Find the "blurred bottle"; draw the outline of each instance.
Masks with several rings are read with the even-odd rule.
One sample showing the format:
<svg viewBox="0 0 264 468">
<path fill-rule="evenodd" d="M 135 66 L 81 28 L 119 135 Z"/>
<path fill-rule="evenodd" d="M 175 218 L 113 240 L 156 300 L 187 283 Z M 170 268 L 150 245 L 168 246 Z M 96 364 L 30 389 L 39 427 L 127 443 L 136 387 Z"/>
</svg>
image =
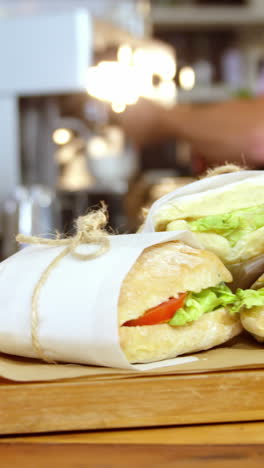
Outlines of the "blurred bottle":
<svg viewBox="0 0 264 468">
<path fill-rule="evenodd" d="M 244 87 L 245 85 L 246 67 L 244 57 L 241 51 L 237 47 L 233 47 L 227 50 L 226 50 L 222 57 L 221 62 L 221 71 L 223 79 L 226 85 L 234 89 L 239 89 Z"/>
<path fill-rule="evenodd" d="M 209 38 L 205 37 L 201 37 L 196 39 L 194 46 L 194 50 L 195 60 L 193 64 L 193 68 L 195 73 L 195 82 L 197 86 L 207 87 L 211 85 L 213 80 L 213 72 L 214 72 L 212 63 L 210 61 L 210 49 Z"/>
<path fill-rule="evenodd" d="M 13 195 L 4 202 L 3 211 L 3 230 L 2 253 L 2 258 L 6 258 L 13 254 L 21 248 L 16 241 L 16 235 L 19 233 L 30 236 L 31 235 L 45 237 L 52 237 L 56 229 L 60 229 L 60 214 L 59 205 L 54 193 L 51 189 L 37 184 L 32 186 L 18 186 Z"/>
</svg>

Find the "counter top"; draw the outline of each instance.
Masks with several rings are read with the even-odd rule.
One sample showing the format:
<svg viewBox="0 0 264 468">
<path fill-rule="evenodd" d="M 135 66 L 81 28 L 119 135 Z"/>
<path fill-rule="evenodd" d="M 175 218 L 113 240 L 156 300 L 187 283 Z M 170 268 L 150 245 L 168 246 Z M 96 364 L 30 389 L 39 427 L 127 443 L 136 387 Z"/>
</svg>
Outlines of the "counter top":
<svg viewBox="0 0 264 468">
<path fill-rule="evenodd" d="M 251 422 L 249 423 L 219 424 L 147 429 L 119 430 L 111 431 L 95 431 L 79 433 L 61 433 L 48 435 L 0 437 L 0 448 L 1 466 L 7 468 L 15 466 L 22 468 L 34 467 L 45 468 L 53 466 L 67 468 L 80 468 L 88 466 L 110 468 L 132 467 L 161 466 L 165 468 L 175 466 L 176 461 L 181 462 L 181 467 L 208 468 L 206 467 L 220 468 L 224 464 L 233 468 L 241 468 L 248 467 L 250 462 L 250 468 L 263 466 L 264 448 L 264 422 Z"/>
<path fill-rule="evenodd" d="M 189 444 L 193 445 L 214 444 L 234 445 L 239 444 L 264 444 L 264 422 L 249 422 L 245 423 L 238 423 L 201 425 L 183 426 L 143 429 L 115 430 L 79 432 L 22 436 L 6 436 L 0 437 L 0 446 L 7 443 L 14 444 L 22 443 L 39 444 L 141 444 L 184 445 Z"/>
</svg>

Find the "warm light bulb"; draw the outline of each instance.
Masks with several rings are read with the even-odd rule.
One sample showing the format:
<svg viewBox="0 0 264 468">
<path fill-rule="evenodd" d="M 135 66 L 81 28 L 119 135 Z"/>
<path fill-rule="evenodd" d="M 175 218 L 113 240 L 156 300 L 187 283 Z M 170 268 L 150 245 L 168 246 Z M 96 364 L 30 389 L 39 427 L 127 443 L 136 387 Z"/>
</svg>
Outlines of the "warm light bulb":
<svg viewBox="0 0 264 468">
<path fill-rule="evenodd" d="M 162 79 L 167 81 L 171 80 L 175 77 L 176 71 L 176 63 L 175 59 L 171 56 L 167 54 L 163 53 L 160 52 L 158 57 L 157 55 L 157 65 L 158 63 L 156 74 L 158 74 Z"/>
<path fill-rule="evenodd" d="M 112 110 L 117 113 L 121 113 L 124 112 L 126 108 L 126 104 L 124 103 L 114 103 L 116 102 L 112 103 Z"/>
<path fill-rule="evenodd" d="M 125 65 L 130 65 L 132 60 L 133 54 L 132 48 L 128 45 L 121 45 L 118 50 L 117 57 L 119 62 Z"/>
<path fill-rule="evenodd" d="M 141 76 L 133 66 L 122 64 L 118 62 L 104 61 L 99 63 L 96 67 L 92 67 L 87 71 L 86 86 L 87 92 L 93 97 L 113 103 L 119 103 L 132 104 L 136 103 L 140 94 Z"/>
<path fill-rule="evenodd" d="M 177 93 L 176 86 L 174 82 L 175 81 L 163 81 L 165 82 L 161 82 L 158 88 L 159 97 L 160 99 L 165 101 L 166 102 L 174 102 Z"/>
<path fill-rule="evenodd" d="M 90 158 L 99 159 L 106 156 L 108 152 L 108 146 L 106 141 L 103 137 L 99 136 L 94 136 L 89 140 L 88 145 L 88 150 Z"/>
<path fill-rule="evenodd" d="M 64 145 L 70 142 L 73 136 L 73 134 L 71 130 L 64 128 L 57 128 L 53 133 L 52 138 L 54 143 L 58 145 Z"/>
<path fill-rule="evenodd" d="M 193 68 L 186 66 L 181 69 L 179 73 L 179 83 L 182 89 L 183 88 L 185 90 L 192 90 L 195 84 L 195 73 L 193 69 Z"/>
<path fill-rule="evenodd" d="M 163 50 L 155 49 L 142 49 L 138 48 L 135 52 L 133 56 L 133 62 L 135 66 L 146 72 L 157 75 L 162 79 L 168 81 L 173 79 L 176 73 L 176 61 L 174 57 Z"/>
</svg>

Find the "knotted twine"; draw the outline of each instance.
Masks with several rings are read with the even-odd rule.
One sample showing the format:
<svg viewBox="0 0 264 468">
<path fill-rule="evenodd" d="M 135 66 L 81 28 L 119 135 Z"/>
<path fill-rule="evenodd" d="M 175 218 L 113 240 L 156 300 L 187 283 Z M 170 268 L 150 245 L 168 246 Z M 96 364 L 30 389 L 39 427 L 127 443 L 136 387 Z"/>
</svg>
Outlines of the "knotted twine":
<svg viewBox="0 0 264 468">
<path fill-rule="evenodd" d="M 33 349 L 38 357 L 46 362 L 55 364 L 55 362 L 47 357 L 39 341 L 39 308 L 38 306 L 40 293 L 51 273 L 65 256 L 70 255 L 79 260 L 86 261 L 93 259 L 104 254 L 110 247 L 109 237 L 105 229 L 108 219 L 106 206 L 102 204 L 101 208 L 84 216 L 79 217 L 75 223 L 76 233 L 73 237 L 50 239 L 40 237 L 30 236 L 26 236 L 22 234 L 18 234 L 16 238 L 17 242 L 21 244 L 44 245 L 57 247 L 66 246 L 66 248 L 59 253 L 43 272 L 33 291 L 31 303 L 31 336 Z M 88 254 L 78 252 L 77 249 L 81 244 L 96 244 L 98 249 Z"/>
<path fill-rule="evenodd" d="M 243 171 L 244 170 L 246 170 L 246 167 L 243 167 L 236 164 L 225 163 L 224 165 L 213 167 L 215 168 L 209 168 L 206 172 L 206 174 L 201 177 L 202 179 L 205 178 L 220 175 L 226 174 Z"/>
</svg>

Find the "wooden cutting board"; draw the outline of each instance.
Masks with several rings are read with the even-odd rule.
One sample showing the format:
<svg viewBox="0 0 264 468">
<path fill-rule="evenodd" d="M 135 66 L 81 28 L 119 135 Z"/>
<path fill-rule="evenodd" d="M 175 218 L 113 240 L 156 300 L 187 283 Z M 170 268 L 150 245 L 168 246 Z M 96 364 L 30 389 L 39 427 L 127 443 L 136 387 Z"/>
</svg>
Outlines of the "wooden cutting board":
<svg viewBox="0 0 264 468">
<path fill-rule="evenodd" d="M 60 468 L 84 468 L 88 467 L 97 468 L 143 468 L 147 467 L 160 468 L 173 468 L 177 467 L 186 468 L 221 468 L 225 467 L 240 468 L 263 468 L 264 447 L 260 445 L 237 445 L 225 446 L 204 445 L 200 446 L 194 445 L 163 445 L 157 444 L 153 445 L 141 444 L 104 444 L 100 445 L 86 444 L 58 444 L 46 445 L 41 443 L 37 444 L 13 444 L 7 443 L 0 446 L 1 465 L 5 468 L 13 468 L 17 466 L 24 468 L 34 467 L 41 468 L 53 467 Z"/>
<path fill-rule="evenodd" d="M 63 431 L 176 425 L 260 420 L 264 420 L 264 369 L 195 374 L 152 376 L 142 376 L 101 380 L 96 381 L 89 377 L 71 380 L 49 382 L 21 383 L 0 380 L 0 434 L 15 434 Z"/>
</svg>

